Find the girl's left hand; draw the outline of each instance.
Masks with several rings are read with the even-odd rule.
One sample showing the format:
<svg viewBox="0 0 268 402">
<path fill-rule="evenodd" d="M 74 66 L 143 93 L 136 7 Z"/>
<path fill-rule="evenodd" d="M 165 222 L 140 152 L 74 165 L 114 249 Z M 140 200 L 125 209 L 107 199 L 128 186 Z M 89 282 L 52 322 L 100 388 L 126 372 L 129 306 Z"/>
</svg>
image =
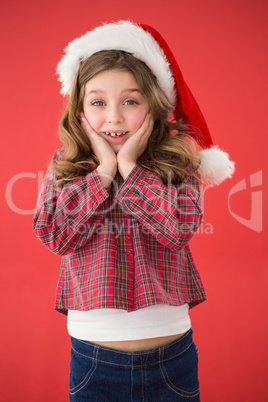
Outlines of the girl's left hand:
<svg viewBox="0 0 268 402">
<path fill-rule="evenodd" d="M 145 118 L 143 123 L 139 129 L 129 138 L 127 140 L 117 154 L 117 158 L 118 164 L 126 162 L 129 163 L 136 163 L 137 160 L 145 150 L 147 146 L 149 138 L 153 128 L 154 121 L 152 116 L 149 112 Z"/>
</svg>

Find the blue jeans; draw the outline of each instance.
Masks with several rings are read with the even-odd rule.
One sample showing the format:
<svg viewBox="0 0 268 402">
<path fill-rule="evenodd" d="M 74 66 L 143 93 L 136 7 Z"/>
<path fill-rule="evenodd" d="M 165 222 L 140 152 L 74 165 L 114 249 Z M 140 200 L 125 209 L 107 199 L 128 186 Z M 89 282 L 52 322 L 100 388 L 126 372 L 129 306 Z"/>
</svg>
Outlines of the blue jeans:
<svg viewBox="0 0 268 402">
<path fill-rule="evenodd" d="M 137 352 L 124 352 L 114 349 L 99 346 L 93 343 L 71 337 L 71 357 L 70 388 L 70 401 L 133 402 L 187 401 L 192 402 L 200 401 L 198 374 L 198 355 L 197 348 L 193 340 L 193 332 L 191 328 L 187 333 L 177 340 L 167 345 L 155 349 Z"/>
</svg>

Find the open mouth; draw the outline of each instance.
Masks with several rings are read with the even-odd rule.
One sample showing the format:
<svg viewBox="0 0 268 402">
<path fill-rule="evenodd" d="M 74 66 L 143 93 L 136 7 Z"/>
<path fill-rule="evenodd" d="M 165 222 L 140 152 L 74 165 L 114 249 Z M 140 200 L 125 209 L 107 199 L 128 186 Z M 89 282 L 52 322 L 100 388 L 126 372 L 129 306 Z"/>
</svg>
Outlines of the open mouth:
<svg viewBox="0 0 268 402">
<path fill-rule="evenodd" d="M 104 134 L 105 134 L 112 137 L 120 137 L 125 135 L 129 132 L 126 131 L 124 132 L 116 132 L 118 133 L 112 132 L 104 132 Z"/>
</svg>

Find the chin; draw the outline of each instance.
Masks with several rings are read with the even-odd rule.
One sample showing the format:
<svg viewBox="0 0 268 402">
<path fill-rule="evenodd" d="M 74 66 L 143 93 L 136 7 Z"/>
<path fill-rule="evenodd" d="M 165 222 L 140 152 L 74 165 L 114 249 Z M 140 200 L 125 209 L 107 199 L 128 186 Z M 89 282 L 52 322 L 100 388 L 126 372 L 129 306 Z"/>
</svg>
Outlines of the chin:
<svg viewBox="0 0 268 402">
<path fill-rule="evenodd" d="M 115 153 L 117 154 L 121 148 L 122 147 L 112 147 Z"/>
</svg>

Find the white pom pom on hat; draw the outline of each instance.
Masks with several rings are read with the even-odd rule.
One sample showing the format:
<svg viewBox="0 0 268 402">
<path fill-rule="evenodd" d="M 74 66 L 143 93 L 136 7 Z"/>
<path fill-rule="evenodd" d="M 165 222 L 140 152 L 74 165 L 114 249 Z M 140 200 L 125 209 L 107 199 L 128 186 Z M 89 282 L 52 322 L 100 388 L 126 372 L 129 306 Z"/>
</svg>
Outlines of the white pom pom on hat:
<svg viewBox="0 0 268 402">
<path fill-rule="evenodd" d="M 80 63 L 95 53 L 104 50 L 121 50 L 133 54 L 133 56 L 142 61 L 149 67 L 158 80 L 159 85 L 170 101 L 173 106 L 173 114 L 176 119 L 183 118 L 184 121 L 192 127 L 190 134 L 203 149 L 199 154 L 201 162 L 199 169 L 199 173 L 204 180 L 211 184 L 219 184 L 226 179 L 232 177 L 235 169 L 234 162 L 230 161 L 228 154 L 220 150 L 217 146 L 213 146 L 213 142 L 205 120 L 196 101 L 184 80 L 176 59 L 165 41 L 159 33 L 153 28 L 144 24 L 136 24 L 130 21 L 120 21 L 115 23 L 108 23 L 100 26 L 69 43 L 65 50 L 65 54 L 57 67 L 57 73 L 62 84 L 61 93 L 64 95 L 70 94 L 73 82 Z"/>
<path fill-rule="evenodd" d="M 229 156 L 227 153 L 221 150 L 216 146 L 211 147 L 203 150 L 199 152 L 199 156 L 201 161 L 201 164 L 198 171 L 205 182 L 213 184 L 219 184 L 227 178 L 231 178 L 234 172 L 235 167 L 234 162 L 230 161 Z"/>
</svg>

